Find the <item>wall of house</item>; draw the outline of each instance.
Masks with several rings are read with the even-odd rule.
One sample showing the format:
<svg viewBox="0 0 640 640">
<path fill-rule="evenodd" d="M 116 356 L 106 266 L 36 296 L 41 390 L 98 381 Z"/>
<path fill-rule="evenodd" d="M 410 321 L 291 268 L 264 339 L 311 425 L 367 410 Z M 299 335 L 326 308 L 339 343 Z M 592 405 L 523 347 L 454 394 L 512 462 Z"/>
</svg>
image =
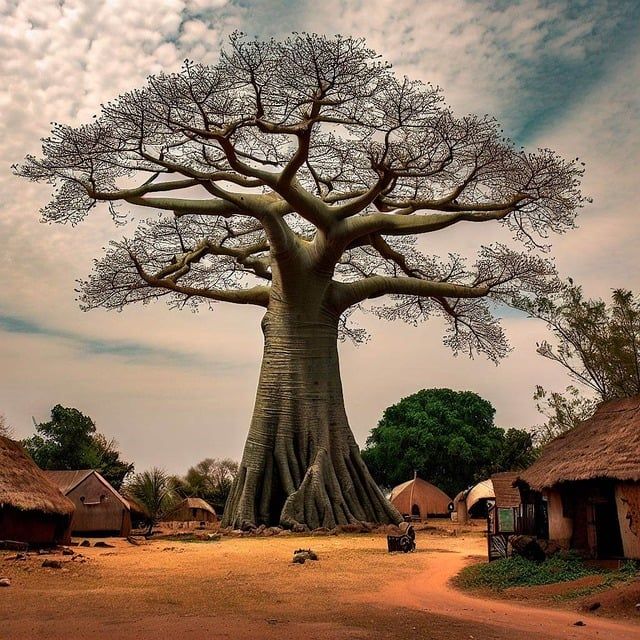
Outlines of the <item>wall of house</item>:
<svg viewBox="0 0 640 640">
<path fill-rule="evenodd" d="M 636 559 L 640 559 L 640 483 L 617 483 L 615 490 L 615 494 L 617 511 L 625 558 Z"/>
<path fill-rule="evenodd" d="M 186 507 L 183 507 L 170 513 L 170 521 L 195 522 L 213 522 L 217 521 L 216 515 L 204 509 L 194 509 Z"/>
<path fill-rule="evenodd" d="M 564 548 L 569 548 L 573 533 L 573 519 L 563 516 L 563 506 L 560 491 L 556 489 L 544 490 L 544 495 L 547 497 L 548 507 L 549 539 L 555 541 Z"/>
<path fill-rule="evenodd" d="M 23 511 L 9 507 L 2 507 L 0 511 L 0 539 L 24 542 L 33 545 L 44 545 L 63 544 L 70 541 L 70 517 L 66 516 L 46 514 L 38 511 Z"/>
<path fill-rule="evenodd" d="M 75 503 L 76 509 L 73 519 L 72 528 L 73 533 L 112 533 L 123 536 L 129 535 L 131 527 L 131 521 L 129 511 L 120 499 L 111 491 L 94 475 L 91 475 L 66 495 Z"/>
</svg>

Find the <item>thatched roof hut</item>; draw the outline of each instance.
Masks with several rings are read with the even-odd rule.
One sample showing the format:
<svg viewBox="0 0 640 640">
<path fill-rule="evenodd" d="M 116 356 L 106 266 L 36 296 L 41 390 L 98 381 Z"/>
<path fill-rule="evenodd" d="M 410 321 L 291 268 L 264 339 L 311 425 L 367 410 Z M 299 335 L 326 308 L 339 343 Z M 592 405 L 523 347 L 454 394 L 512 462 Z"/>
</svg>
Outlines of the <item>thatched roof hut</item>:
<svg viewBox="0 0 640 640">
<path fill-rule="evenodd" d="M 640 395 L 630 398 L 605 402 L 599 406 L 593 417 L 555 439 L 546 446 L 537 461 L 525 471 L 519 474 L 520 479 L 532 488 L 538 490 L 550 487 L 562 482 L 589 480 L 599 478 L 607 478 L 623 481 L 640 482 Z"/>
<path fill-rule="evenodd" d="M 400 513 L 419 518 L 425 518 L 429 516 L 439 516 L 448 514 L 448 508 L 451 501 L 450 497 L 434 485 L 416 476 L 416 477 L 395 487 L 388 498 Z"/>
<path fill-rule="evenodd" d="M 214 522 L 218 519 L 216 513 L 213 507 L 203 499 L 199 498 L 190 497 L 177 504 L 175 508 L 164 518 L 167 521 L 181 521 L 186 522 L 190 521 L 205 522 Z"/>
<path fill-rule="evenodd" d="M 591 556 L 640 558 L 640 395 L 629 398 L 609 401 L 601 404 L 592 417 L 548 444 L 531 467 L 519 474 L 518 482 L 524 494 L 534 495 L 540 491 L 548 506 L 549 538 L 565 546 L 588 552 Z"/>
<path fill-rule="evenodd" d="M 57 470 L 44 472 L 50 481 L 57 485 L 64 494 L 73 501 L 76 507 L 71 530 L 75 533 L 87 535 L 115 535 L 125 537 L 131 532 L 131 522 L 130 505 L 116 489 L 96 470 L 88 469 L 86 470 Z"/>
<path fill-rule="evenodd" d="M 69 528 L 75 507 L 43 473 L 17 442 L 0 436 L 0 539 L 20 541 L 35 544 L 52 544 L 66 542 L 69 537 Z"/>
</svg>

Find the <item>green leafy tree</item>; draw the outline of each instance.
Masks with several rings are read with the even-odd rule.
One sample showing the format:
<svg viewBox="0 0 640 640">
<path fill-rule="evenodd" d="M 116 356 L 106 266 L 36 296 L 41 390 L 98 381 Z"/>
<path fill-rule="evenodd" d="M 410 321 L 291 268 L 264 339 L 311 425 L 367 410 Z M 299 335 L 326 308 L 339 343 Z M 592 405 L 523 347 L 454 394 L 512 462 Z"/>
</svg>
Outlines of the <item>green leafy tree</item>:
<svg viewBox="0 0 640 640">
<path fill-rule="evenodd" d="M 149 514 L 148 535 L 152 533 L 153 526 L 157 523 L 174 507 L 177 497 L 173 480 L 163 469 L 155 467 L 150 470 L 136 474 L 127 483 L 124 490 L 126 495 L 130 496 L 146 508 Z"/>
<path fill-rule="evenodd" d="M 213 458 L 206 458 L 188 470 L 184 478 L 176 478 L 176 488 L 179 493 L 188 497 L 200 497 L 218 508 L 224 507 L 239 467 L 237 462 L 228 458 L 221 459 Z"/>
<path fill-rule="evenodd" d="M 630 291 L 622 289 L 614 290 L 609 304 L 602 300 L 585 298 L 581 287 L 569 280 L 559 295 L 553 298 L 540 296 L 534 300 L 519 300 L 515 303 L 528 312 L 531 316 L 542 319 L 553 333 L 552 341 L 545 340 L 538 344 L 538 354 L 561 365 L 576 382 L 587 389 L 599 400 L 627 397 L 640 394 L 640 298 Z"/>
<path fill-rule="evenodd" d="M 106 438 L 103 434 L 97 432 L 93 420 L 76 409 L 55 405 L 51 412 L 51 421 L 35 424 L 36 434 L 23 441 L 23 445 L 33 459 L 42 469 L 55 470 L 94 469 L 99 471 L 116 489 L 120 489 L 126 476 L 133 471 L 134 465 L 120 459 L 117 442 Z"/>
<path fill-rule="evenodd" d="M 495 410 L 491 404 L 473 392 L 444 389 L 430 389 L 417 392 L 385 410 L 382 418 L 367 440 L 363 456 L 373 476 L 380 485 L 389 488 L 411 478 L 415 469 L 419 476 L 433 483 L 452 496 L 460 490 L 481 479 L 496 469 L 496 463 L 502 451 L 504 431 L 494 425 Z"/>
<path fill-rule="evenodd" d="M 571 385 L 567 387 L 564 393 L 551 391 L 537 385 L 534 397 L 538 409 L 547 421 L 535 429 L 537 443 L 544 444 L 590 417 L 600 401 L 640 394 L 640 297 L 626 289 L 614 289 L 610 302 L 585 297 L 582 288 L 569 279 L 557 296 L 514 301 L 516 305 L 525 310 L 532 316 L 543 320 L 551 331 L 553 338 L 538 343 L 538 354 L 561 365 L 581 388 Z"/>
<path fill-rule="evenodd" d="M 399 522 L 401 515 L 385 500 L 365 466 L 347 420 L 340 377 L 337 341 L 342 337 L 362 338 L 363 332 L 350 326 L 350 315 L 364 305 L 382 318 L 415 323 L 440 314 L 448 325 L 446 343 L 457 353 L 484 353 L 497 360 L 509 351 L 492 306 L 523 292 L 533 295 L 555 290 L 555 269 L 540 251 L 539 238 L 570 229 L 584 200 L 578 188 L 583 171 L 576 161 L 565 161 L 548 149 L 531 152 L 513 146 L 492 117 L 455 116 L 434 87 L 396 75 L 361 39 L 300 33 L 283 40 L 257 41 L 235 33 L 214 66 L 187 61 L 180 72 L 151 75 L 145 85 L 104 104 L 98 117 L 78 128 L 55 123 L 39 158 L 31 156 L 14 169 L 20 176 L 53 185 L 52 200 L 41 210 L 45 221 L 77 223 L 97 211 L 124 221 L 138 219 L 137 231 L 112 243 L 80 290 L 82 308 L 120 309 L 130 304 L 162 299 L 179 308 L 228 303 L 262 308 L 263 362 L 246 446 L 222 522 L 226 526 L 279 523 L 289 528 L 311 528 L 364 521 Z M 425 235 L 478 224 L 504 226 L 526 247 L 523 252 L 502 244 L 478 246 L 477 258 L 469 264 L 450 247 L 443 260 L 422 250 L 439 243 L 418 240 Z"/>
<path fill-rule="evenodd" d="M 537 450 L 532 433 L 521 429 L 509 428 L 504 434 L 499 454 L 495 462 L 494 471 L 513 471 L 525 469 L 532 464 L 537 455 Z"/>
<path fill-rule="evenodd" d="M 569 385 L 565 390 L 564 394 L 557 392 L 549 392 L 540 386 L 536 387 L 534 398 L 538 411 L 546 417 L 546 422 L 533 428 L 536 443 L 542 446 L 592 416 L 597 405 L 597 401 L 584 395 L 574 385 Z"/>
</svg>

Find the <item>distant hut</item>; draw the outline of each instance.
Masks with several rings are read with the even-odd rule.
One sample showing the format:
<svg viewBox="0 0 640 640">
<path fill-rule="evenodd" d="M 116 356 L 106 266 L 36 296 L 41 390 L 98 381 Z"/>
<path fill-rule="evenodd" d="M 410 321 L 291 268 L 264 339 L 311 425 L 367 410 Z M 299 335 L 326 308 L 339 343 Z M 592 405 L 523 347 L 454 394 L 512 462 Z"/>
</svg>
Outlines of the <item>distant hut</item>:
<svg viewBox="0 0 640 640">
<path fill-rule="evenodd" d="M 415 475 L 413 479 L 396 486 L 391 492 L 389 500 L 402 515 L 410 515 L 412 519 L 425 519 L 430 516 L 448 516 L 448 507 L 451 501 L 450 497 L 437 487 Z"/>
<path fill-rule="evenodd" d="M 453 506 L 452 517 L 460 523 L 465 523 L 471 518 L 486 518 L 487 514 L 487 501 L 495 498 L 495 494 L 493 484 L 491 478 L 480 482 L 467 490 L 459 493 L 454 500 Z"/>
<path fill-rule="evenodd" d="M 46 476 L 75 504 L 76 509 L 72 524 L 72 533 L 80 535 L 105 536 L 112 535 L 124 537 L 129 536 L 131 529 L 131 516 L 129 503 L 120 495 L 100 473 L 95 470 L 63 470 L 59 471 L 45 471 Z"/>
<path fill-rule="evenodd" d="M 34 545 L 51 545 L 69 542 L 70 528 L 74 506 L 44 474 L 35 464 L 18 443 L 0 436 L 0 540 L 9 540 L 23 542 Z"/>
<path fill-rule="evenodd" d="M 593 557 L 604 558 L 612 557 L 640 559 L 640 396 L 606 402 L 599 406 L 593 417 L 549 443 L 533 465 L 518 475 L 525 502 L 548 510 L 548 538 L 567 548 L 577 549 Z"/>
<path fill-rule="evenodd" d="M 217 522 L 217 516 L 213 507 L 203 499 L 190 497 L 177 504 L 175 508 L 163 519 L 169 522 Z"/>
</svg>

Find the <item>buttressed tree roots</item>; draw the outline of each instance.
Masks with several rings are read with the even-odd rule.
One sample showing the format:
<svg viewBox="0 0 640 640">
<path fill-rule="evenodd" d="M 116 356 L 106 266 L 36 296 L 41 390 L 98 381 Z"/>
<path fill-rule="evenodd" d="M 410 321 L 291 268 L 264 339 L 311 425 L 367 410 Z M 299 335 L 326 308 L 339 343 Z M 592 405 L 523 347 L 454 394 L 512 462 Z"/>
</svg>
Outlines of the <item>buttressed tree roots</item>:
<svg viewBox="0 0 640 640">
<path fill-rule="evenodd" d="M 454 117 L 434 87 L 396 76 L 361 39 L 300 34 L 281 41 L 259 42 L 234 33 L 215 66 L 186 62 L 180 72 L 149 77 L 147 85 L 108 102 L 90 124 L 74 127 L 55 124 L 39 158 L 29 156 L 15 171 L 25 177 L 54 184 L 54 196 L 42 212 L 44 220 L 76 223 L 103 202 L 117 221 L 134 215 L 121 207 L 149 208 L 155 216 L 140 222 L 133 236 L 113 242 L 80 289 L 82 308 L 120 308 L 130 303 L 165 297 L 176 307 L 223 302 L 263 306 L 264 352 L 255 408 L 239 472 L 225 509 L 223 525 L 268 524 L 310 528 L 360 522 L 398 522 L 401 516 L 384 497 L 365 467 L 345 415 L 336 341 L 345 337 L 362 340 L 364 332 L 349 323 L 350 314 L 364 304 L 380 317 L 416 322 L 438 313 L 449 322 L 445 341 L 456 352 L 483 352 L 495 360 L 507 353 L 506 341 L 491 309 L 495 303 L 509 303 L 515 295 L 551 293 L 557 285 L 553 267 L 540 253 L 540 237 L 570 228 L 583 199 L 578 188 L 583 170 L 546 149 L 531 153 L 514 147 L 490 117 Z M 527 250 L 521 254 L 500 243 L 481 247 L 474 265 L 453 254 L 442 260 L 423 252 L 417 238 L 458 225 L 484 222 L 505 225 Z M 385 296 L 384 307 L 367 302 Z"/>
</svg>

